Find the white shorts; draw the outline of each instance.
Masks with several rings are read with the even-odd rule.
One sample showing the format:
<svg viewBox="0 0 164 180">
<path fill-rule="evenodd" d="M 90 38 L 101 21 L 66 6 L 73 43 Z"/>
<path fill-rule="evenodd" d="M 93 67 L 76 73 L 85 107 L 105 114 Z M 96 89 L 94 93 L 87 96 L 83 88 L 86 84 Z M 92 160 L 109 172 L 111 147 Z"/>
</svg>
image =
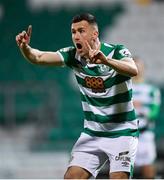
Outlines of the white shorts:
<svg viewBox="0 0 164 180">
<path fill-rule="evenodd" d="M 94 137 L 84 133 L 83 132 L 74 146 L 72 152 L 70 161 L 69 166 L 78 166 L 83 168 L 90 172 L 94 177 L 96 177 L 100 170 L 102 166 L 105 162 L 109 162 L 109 169 L 110 173 L 113 172 L 118 172 L 122 171 L 131 173 L 131 171 L 133 168 L 137 149 L 138 141 L 138 137 L 126 136 L 115 138 L 98 137 Z"/>
<path fill-rule="evenodd" d="M 155 140 L 154 133 L 150 131 L 146 131 L 142 133 L 140 133 L 138 147 L 136 158 L 135 165 L 138 166 L 149 165 L 153 163 L 156 158 L 156 151 Z"/>
</svg>

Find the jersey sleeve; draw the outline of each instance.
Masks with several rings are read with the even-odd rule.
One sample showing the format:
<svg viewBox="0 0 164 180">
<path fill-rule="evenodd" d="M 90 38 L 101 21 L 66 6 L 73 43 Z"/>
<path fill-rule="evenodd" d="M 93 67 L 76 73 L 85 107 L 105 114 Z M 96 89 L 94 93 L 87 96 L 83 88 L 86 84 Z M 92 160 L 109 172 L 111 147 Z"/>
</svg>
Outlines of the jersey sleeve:
<svg viewBox="0 0 164 180">
<path fill-rule="evenodd" d="M 75 48 L 71 46 L 69 47 L 63 48 L 58 50 L 57 52 L 60 56 L 63 61 L 65 66 L 67 66 L 71 67 L 72 66 L 73 56 Z"/>
<path fill-rule="evenodd" d="M 116 47 L 112 58 L 119 60 L 122 60 L 126 58 L 127 59 L 132 59 L 132 57 L 131 53 L 125 46 L 121 45 L 116 45 Z"/>
</svg>

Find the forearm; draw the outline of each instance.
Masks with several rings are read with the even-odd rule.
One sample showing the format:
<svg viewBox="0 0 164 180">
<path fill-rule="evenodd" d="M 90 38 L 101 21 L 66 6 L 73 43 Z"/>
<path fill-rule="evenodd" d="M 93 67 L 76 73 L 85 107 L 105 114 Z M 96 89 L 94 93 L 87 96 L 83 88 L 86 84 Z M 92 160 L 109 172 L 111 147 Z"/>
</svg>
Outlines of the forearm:
<svg viewBox="0 0 164 180">
<path fill-rule="evenodd" d="M 30 62 L 34 64 L 45 65 L 62 66 L 64 65 L 64 63 L 62 59 L 61 58 L 58 53 L 55 52 L 41 51 L 37 49 L 32 48 L 28 45 L 24 46 L 24 47 L 20 49 L 24 57 Z"/>
<path fill-rule="evenodd" d="M 89 55 L 89 57 L 91 61 L 91 63 L 104 64 L 107 66 L 111 67 L 112 68 L 118 72 L 118 73 L 128 76 L 132 77 L 137 75 L 138 71 L 137 66 L 136 66 L 134 61 L 132 59 L 126 58 L 119 60 L 106 57 L 102 51 L 93 51 L 93 52 L 91 51 Z"/>
<path fill-rule="evenodd" d="M 25 45 L 23 48 L 20 48 L 22 55 L 30 62 L 34 64 L 40 64 L 39 61 L 40 63 L 40 58 L 42 53 L 40 53 L 42 52 L 38 50 L 30 47 L 29 45 Z"/>
<path fill-rule="evenodd" d="M 138 71 L 136 66 L 134 62 L 131 60 L 124 60 L 108 59 L 107 57 L 106 65 L 110 66 L 111 67 L 117 71 L 118 73 L 132 77 L 137 75 Z"/>
<path fill-rule="evenodd" d="M 27 31 L 23 31 L 16 36 L 16 41 L 19 48 L 23 56 L 30 62 L 34 64 L 47 65 L 59 66 L 63 66 L 64 65 L 64 61 L 63 57 L 60 56 L 58 52 L 55 52 L 41 51 L 37 49 L 32 48 L 28 45 L 30 42 L 31 35 L 32 31 L 32 27 L 30 24 Z"/>
</svg>

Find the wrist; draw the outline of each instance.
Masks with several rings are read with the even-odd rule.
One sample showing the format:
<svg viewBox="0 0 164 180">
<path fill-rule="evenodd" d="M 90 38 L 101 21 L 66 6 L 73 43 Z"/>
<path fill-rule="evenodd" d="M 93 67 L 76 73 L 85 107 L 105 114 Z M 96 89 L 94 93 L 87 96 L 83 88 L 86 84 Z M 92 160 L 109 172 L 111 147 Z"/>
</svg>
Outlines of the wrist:
<svg viewBox="0 0 164 180">
<path fill-rule="evenodd" d="M 104 62 L 106 62 L 104 64 L 108 66 L 110 66 L 110 59 L 106 57 Z"/>
</svg>

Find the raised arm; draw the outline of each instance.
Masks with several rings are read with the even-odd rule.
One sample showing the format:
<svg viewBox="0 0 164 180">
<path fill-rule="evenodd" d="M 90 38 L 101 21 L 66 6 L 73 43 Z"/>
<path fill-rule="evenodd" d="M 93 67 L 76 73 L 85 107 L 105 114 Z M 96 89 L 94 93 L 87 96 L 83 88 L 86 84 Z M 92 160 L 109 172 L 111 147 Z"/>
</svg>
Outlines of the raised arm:
<svg viewBox="0 0 164 180">
<path fill-rule="evenodd" d="M 27 31 L 23 31 L 16 36 L 16 41 L 19 48 L 23 56 L 29 61 L 34 64 L 47 65 L 62 66 L 64 63 L 62 59 L 58 53 L 56 52 L 41 51 L 37 49 L 35 49 L 29 46 L 30 41 L 32 32 L 32 27 L 30 24 Z"/>
<path fill-rule="evenodd" d="M 103 54 L 104 53 L 100 51 L 98 47 L 92 48 L 91 47 L 87 41 L 85 41 L 86 47 L 88 48 L 90 63 L 100 64 L 104 64 L 111 67 L 119 73 L 125 75 L 132 77 L 137 75 L 138 72 L 137 67 L 134 61 L 130 58 L 126 57 L 122 60 L 112 59 L 114 58 L 110 59 Z"/>
</svg>

